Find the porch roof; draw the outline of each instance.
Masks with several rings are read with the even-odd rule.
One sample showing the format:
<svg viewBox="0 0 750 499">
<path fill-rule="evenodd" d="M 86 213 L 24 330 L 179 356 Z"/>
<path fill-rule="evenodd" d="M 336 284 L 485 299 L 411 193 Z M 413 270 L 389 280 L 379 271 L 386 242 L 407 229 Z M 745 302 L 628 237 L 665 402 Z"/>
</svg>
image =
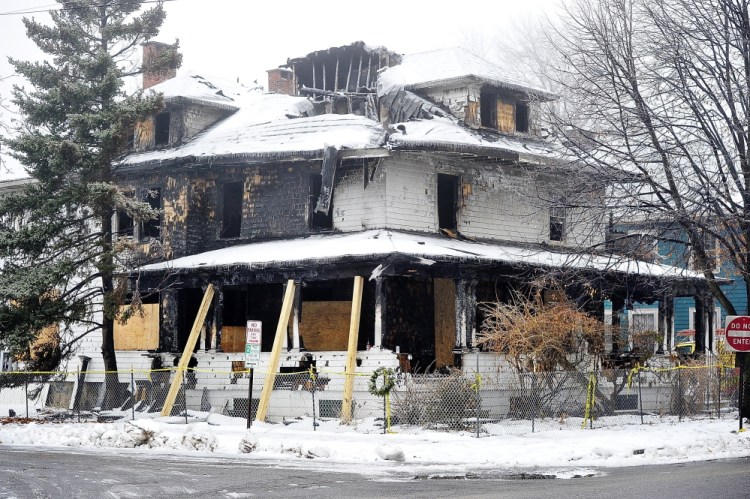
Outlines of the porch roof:
<svg viewBox="0 0 750 499">
<path fill-rule="evenodd" d="M 439 235 L 410 233 L 387 230 L 370 230 L 361 232 L 338 234 L 324 234 L 298 238 L 260 242 L 224 248 L 141 267 L 142 272 L 186 271 L 201 269 L 241 267 L 252 269 L 284 268 L 305 265 L 333 264 L 350 260 L 378 260 L 397 255 L 420 259 L 422 264 L 429 265 L 436 262 L 454 262 L 472 264 L 518 264 L 539 267 L 560 268 L 615 272 L 655 277 L 704 280 L 702 275 L 686 269 L 613 256 L 572 253 L 547 249 L 458 240 Z"/>
</svg>

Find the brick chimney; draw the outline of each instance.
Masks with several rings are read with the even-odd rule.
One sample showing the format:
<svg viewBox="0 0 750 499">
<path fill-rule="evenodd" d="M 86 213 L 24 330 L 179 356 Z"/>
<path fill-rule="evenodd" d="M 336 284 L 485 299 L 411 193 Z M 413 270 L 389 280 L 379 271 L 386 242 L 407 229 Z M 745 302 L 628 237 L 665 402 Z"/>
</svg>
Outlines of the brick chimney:
<svg viewBox="0 0 750 499">
<path fill-rule="evenodd" d="M 268 91 L 273 93 L 284 94 L 293 96 L 297 95 L 296 86 L 294 79 L 294 73 L 291 69 L 279 67 L 267 71 L 268 75 Z"/>
<path fill-rule="evenodd" d="M 143 89 L 146 89 L 172 78 L 176 77 L 176 68 L 171 67 L 163 68 L 158 70 L 148 69 L 156 64 L 160 56 L 172 46 L 164 43 L 153 41 L 143 43 Z"/>
</svg>

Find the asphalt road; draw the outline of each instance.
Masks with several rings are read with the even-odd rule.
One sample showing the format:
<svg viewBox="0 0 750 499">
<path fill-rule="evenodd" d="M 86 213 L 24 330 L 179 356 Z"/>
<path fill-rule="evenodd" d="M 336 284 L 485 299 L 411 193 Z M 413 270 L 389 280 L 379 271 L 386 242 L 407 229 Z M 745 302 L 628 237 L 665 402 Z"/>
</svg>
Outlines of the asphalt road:
<svg viewBox="0 0 750 499">
<path fill-rule="evenodd" d="M 57 450 L 0 446 L 0 498 L 75 498 L 186 497 L 237 498 L 251 497 L 360 498 L 400 497 L 429 498 L 474 498 L 478 497 L 549 498 L 565 497 L 588 498 L 616 497 L 621 498 L 717 498 L 726 499 L 750 497 L 750 459 L 741 459 L 672 465 L 592 470 L 591 476 L 568 479 L 543 478 L 545 471 L 487 470 L 468 475 L 434 471 L 422 473 L 394 467 L 370 467 L 366 470 L 328 466 L 323 463 L 278 463 L 236 458 L 205 457 L 199 458 L 127 451 L 98 452 Z"/>
</svg>

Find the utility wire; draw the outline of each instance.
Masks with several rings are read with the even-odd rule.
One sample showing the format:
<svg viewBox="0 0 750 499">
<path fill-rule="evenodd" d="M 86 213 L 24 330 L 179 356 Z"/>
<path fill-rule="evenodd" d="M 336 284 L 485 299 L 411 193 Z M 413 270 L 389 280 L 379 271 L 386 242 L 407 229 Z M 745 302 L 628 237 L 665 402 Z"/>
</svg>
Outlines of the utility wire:
<svg viewBox="0 0 750 499">
<path fill-rule="evenodd" d="M 104 3 L 104 4 L 75 7 L 45 8 L 46 7 L 51 7 L 53 4 L 42 6 L 32 8 L 38 10 L 19 10 L 3 12 L 0 12 L 0 16 L 4 16 L 23 15 L 37 13 L 47 13 L 65 11 L 81 10 L 81 9 L 93 7 L 105 7 L 112 4 L 110 3 Z M 144 4 L 172 2 L 178 0 L 140 0 L 140 3 Z"/>
</svg>

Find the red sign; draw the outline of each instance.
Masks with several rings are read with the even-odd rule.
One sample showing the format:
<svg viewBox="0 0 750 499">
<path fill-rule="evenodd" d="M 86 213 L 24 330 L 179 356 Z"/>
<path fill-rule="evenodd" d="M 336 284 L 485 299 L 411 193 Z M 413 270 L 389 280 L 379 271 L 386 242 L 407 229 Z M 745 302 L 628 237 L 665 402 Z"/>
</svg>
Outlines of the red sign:
<svg viewBox="0 0 750 499">
<path fill-rule="evenodd" d="M 750 352 L 750 316 L 728 316 L 725 334 L 725 339 L 729 349 L 738 352 Z"/>
</svg>

